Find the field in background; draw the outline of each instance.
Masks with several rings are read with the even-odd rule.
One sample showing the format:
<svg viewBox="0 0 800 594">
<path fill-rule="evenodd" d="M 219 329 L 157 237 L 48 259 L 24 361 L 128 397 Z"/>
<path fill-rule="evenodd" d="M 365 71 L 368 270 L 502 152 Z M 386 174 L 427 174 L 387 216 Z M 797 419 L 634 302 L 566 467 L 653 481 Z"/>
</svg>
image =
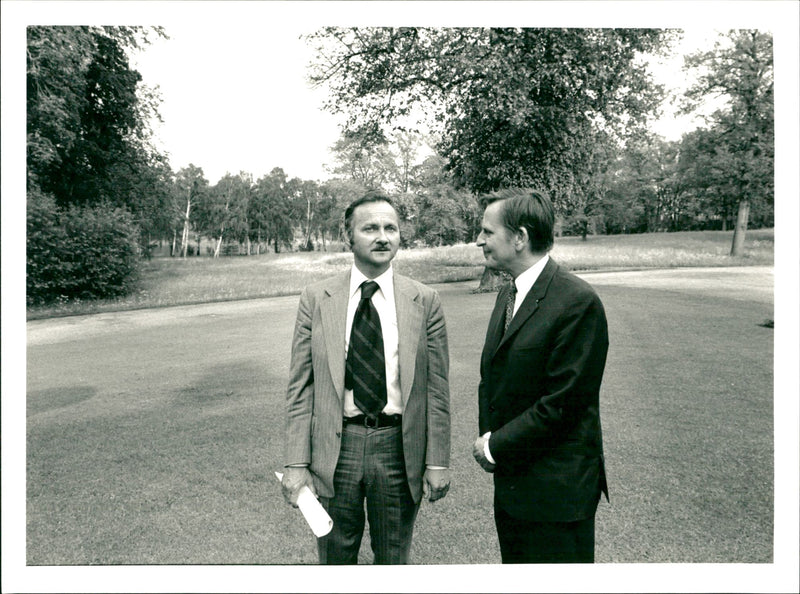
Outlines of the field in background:
<svg viewBox="0 0 800 594">
<path fill-rule="evenodd" d="M 340 252 L 293 252 L 213 259 L 208 257 L 172 258 L 156 258 L 144 263 L 140 289 L 128 297 L 112 300 L 62 303 L 45 307 L 29 308 L 28 319 L 233 300 L 281 296 L 299 293 L 308 283 L 345 270 L 352 264 L 352 254 Z M 576 237 L 557 238 L 551 254 L 558 262 L 575 271 L 656 268 L 774 265 L 774 229 L 748 231 L 743 257 L 731 258 L 729 254 L 733 232 L 709 231 L 606 236 L 589 236 L 586 241 Z M 396 271 L 426 283 L 436 283 L 478 280 L 482 272 L 484 260 L 480 249 L 473 244 L 401 250 L 395 262 Z"/>
</svg>

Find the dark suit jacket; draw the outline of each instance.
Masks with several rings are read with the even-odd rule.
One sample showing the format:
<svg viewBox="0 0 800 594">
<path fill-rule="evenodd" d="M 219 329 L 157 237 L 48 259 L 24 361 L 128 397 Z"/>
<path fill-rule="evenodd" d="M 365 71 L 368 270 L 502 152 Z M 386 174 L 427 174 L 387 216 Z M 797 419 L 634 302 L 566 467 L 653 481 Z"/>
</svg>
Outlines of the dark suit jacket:
<svg viewBox="0 0 800 594">
<path fill-rule="evenodd" d="M 533 521 L 575 521 L 593 516 L 602 491 L 608 496 L 605 473 L 599 409 L 599 393 L 608 347 L 607 323 L 603 307 L 595 291 L 585 282 L 567 271 L 550 259 L 520 307 L 504 336 L 502 326 L 507 287 L 501 290 L 491 317 L 481 360 L 481 379 L 479 389 L 479 434 L 492 431 L 489 446 L 494 460 L 495 504 L 512 516 Z"/>
<path fill-rule="evenodd" d="M 323 497 L 334 497 L 333 477 L 340 451 L 344 400 L 345 353 L 345 332 L 350 276 L 349 272 L 309 284 L 300 297 L 293 341 L 287 401 L 286 464 L 304 463 L 309 465 L 318 494 Z M 415 503 L 421 501 L 423 476 L 426 465 L 448 467 L 450 454 L 449 361 L 446 327 L 439 297 L 436 290 L 394 272 L 395 299 L 399 339 L 400 386 L 404 409 L 402 421 L 403 451 L 409 488 Z"/>
</svg>

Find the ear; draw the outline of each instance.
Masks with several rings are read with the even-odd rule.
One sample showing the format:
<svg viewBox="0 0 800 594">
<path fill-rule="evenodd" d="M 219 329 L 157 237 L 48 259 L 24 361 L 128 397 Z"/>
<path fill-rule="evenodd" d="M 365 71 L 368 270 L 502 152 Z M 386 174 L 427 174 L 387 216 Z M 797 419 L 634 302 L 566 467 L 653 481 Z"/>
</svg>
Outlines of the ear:
<svg viewBox="0 0 800 594">
<path fill-rule="evenodd" d="M 528 244 L 529 246 L 529 238 L 527 229 L 523 226 L 518 229 L 515 233 L 515 247 L 517 251 L 523 251 Z"/>
</svg>

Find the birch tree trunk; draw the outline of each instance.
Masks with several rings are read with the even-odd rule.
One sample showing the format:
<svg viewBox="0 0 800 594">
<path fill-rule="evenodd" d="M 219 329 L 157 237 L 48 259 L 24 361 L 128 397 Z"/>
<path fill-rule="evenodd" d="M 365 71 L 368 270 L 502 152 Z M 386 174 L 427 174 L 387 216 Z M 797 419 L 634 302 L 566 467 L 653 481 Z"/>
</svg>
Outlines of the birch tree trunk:
<svg viewBox="0 0 800 594">
<path fill-rule="evenodd" d="M 310 239 L 311 229 L 311 219 L 312 217 L 311 202 L 310 198 L 307 198 L 306 228 L 305 238 L 304 242 L 303 249 L 308 249 Z"/>
<path fill-rule="evenodd" d="M 742 254 L 745 237 L 748 224 L 750 204 L 749 206 L 749 200 L 743 199 L 739 203 L 737 218 L 736 224 L 734 230 L 732 245 L 730 255 L 733 256 L 738 256 Z"/>
<path fill-rule="evenodd" d="M 189 221 L 191 205 L 191 190 L 189 190 L 189 194 L 187 197 L 187 204 L 185 216 L 184 221 L 184 225 L 183 229 L 181 246 L 182 252 L 182 258 L 185 259 L 187 255 L 189 234 Z"/>
</svg>

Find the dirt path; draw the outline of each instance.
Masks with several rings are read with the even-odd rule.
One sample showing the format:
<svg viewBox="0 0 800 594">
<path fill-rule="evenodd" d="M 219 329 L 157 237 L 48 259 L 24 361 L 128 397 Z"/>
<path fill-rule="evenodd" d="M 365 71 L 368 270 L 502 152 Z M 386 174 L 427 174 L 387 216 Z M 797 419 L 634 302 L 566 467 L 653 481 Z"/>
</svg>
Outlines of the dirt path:
<svg viewBox="0 0 800 594">
<path fill-rule="evenodd" d="M 283 315 L 294 316 L 298 296 L 228 302 L 77 316 L 27 321 L 27 345 L 49 344 L 130 330 L 165 325 L 181 325 L 192 319 L 201 320 L 223 315 L 236 317 L 247 316 L 268 310 Z M 695 268 L 587 273 L 580 275 L 593 285 L 604 286 L 623 286 L 671 290 L 768 303 L 773 303 L 774 269 L 770 267 L 743 267 L 739 268 Z M 464 286 L 472 287 L 476 285 L 475 281 L 467 283 L 455 283 L 437 286 L 440 292 L 462 291 Z"/>
</svg>

